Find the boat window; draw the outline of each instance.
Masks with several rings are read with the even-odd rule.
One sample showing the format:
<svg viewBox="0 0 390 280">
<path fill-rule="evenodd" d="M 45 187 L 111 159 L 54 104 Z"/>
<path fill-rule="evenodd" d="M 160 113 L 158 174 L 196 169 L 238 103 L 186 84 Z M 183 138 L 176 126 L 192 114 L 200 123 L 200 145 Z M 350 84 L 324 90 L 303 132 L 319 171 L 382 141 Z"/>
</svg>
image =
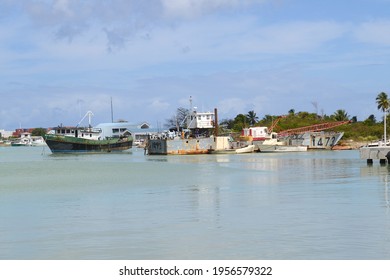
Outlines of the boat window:
<svg viewBox="0 0 390 280">
<path fill-rule="evenodd" d="M 126 128 L 122 128 L 121 127 L 120 132 L 122 132 L 126 131 Z"/>
<path fill-rule="evenodd" d="M 67 129 L 66 132 L 67 133 L 69 134 L 70 133 L 70 129 Z"/>
<path fill-rule="evenodd" d="M 118 133 L 119 131 L 119 129 L 117 128 L 113 128 L 112 131 L 114 133 Z"/>
<path fill-rule="evenodd" d="M 92 137 L 92 134 L 90 134 L 90 137 Z"/>
</svg>

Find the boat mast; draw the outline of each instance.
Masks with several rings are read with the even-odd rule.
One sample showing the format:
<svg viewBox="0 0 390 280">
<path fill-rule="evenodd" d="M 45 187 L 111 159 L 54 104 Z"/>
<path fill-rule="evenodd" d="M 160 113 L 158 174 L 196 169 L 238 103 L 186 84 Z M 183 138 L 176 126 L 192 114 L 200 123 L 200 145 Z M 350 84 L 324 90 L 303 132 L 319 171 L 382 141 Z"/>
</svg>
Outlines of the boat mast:
<svg viewBox="0 0 390 280">
<path fill-rule="evenodd" d="M 114 122 L 113 119 L 113 107 L 112 96 L 111 99 L 111 118 L 112 124 Z"/>
</svg>

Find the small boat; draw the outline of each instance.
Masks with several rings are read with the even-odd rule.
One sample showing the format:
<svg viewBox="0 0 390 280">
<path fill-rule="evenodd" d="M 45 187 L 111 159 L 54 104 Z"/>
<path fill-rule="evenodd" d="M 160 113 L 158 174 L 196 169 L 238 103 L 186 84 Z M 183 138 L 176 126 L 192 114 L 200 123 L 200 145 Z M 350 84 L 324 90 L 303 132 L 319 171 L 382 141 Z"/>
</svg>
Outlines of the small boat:
<svg viewBox="0 0 390 280">
<path fill-rule="evenodd" d="M 25 132 L 17 139 L 11 142 L 11 146 L 17 147 L 20 146 L 33 146 L 33 143 L 35 140 L 37 144 L 39 140 L 38 141 L 39 136 L 31 136 L 31 133 Z M 43 142 L 44 144 L 43 138 L 41 139 Z"/>
<path fill-rule="evenodd" d="M 40 146 L 46 146 L 46 143 L 43 137 L 41 136 L 32 136 L 31 139 L 31 146 L 35 147 Z"/>
<path fill-rule="evenodd" d="M 251 153 L 255 152 L 256 145 L 249 145 L 248 146 L 240 148 L 233 149 L 235 148 L 229 149 L 211 150 L 209 150 L 209 153 L 212 154 L 236 154 Z"/>
<path fill-rule="evenodd" d="M 133 139 L 131 132 L 127 130 L 122 131 L 121 134 L 111 135 L 103 134 L 102 129 L 98 127 L 91 127 L 91 120 L 92 112 L 89 111 L 83 119 L 88 115 L 89 117 L 89 123 L 88 127 L 79 127 L 80 122 L 76 127 L 66 127 L 60 126 L 52 130 L 44 136 L 46 143 L 49 147 L 52 153 L 96 153 L 128 150 L 132 147 Z M 115 127 L 115 123 L 112 123 L 112 131 L 118 131 Z"/>
<path fill-rule="evenodd" d="M 209 149 L 209 153 L 214 154 L 234 154 L 251 153 L 255 152 L 256 148 L 256 146 L 252 144 L 248 144 L 240 142 L 237 142 L 233 141 L 232 137 L 228 136 L 216 136 L 214 140 L 214 145 Z"/>
<path fill-rule="evenodd" d="M 260 149 L 260 152 L 264 153 L 271 152 L 303 152 L 307 151 L 307 146 L 300 146 L 282 145 L 259 145 Z"/>
<path fill-rule="evenodd" d="M 269 139 L 264 140 L 261 144 L 258 144 L 259 151 L 262 152 L 302 152 L 307 151 L 307 146 L 301 145 L 291 145 L 287 144 L 287 142 L 277 138 L 277 134 L 275 133 L 271 133 L 272 136 L 276 136 Z"/>
</svg>

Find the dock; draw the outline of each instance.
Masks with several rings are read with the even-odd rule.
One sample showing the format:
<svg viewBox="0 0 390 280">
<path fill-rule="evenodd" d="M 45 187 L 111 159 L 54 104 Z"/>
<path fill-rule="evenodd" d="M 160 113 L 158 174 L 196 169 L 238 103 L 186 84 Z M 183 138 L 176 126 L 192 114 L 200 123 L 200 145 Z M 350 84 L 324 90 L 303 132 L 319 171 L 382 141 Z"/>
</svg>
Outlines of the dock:
<svg viewBox="0 0 390 280">
<path fill-rule="evenodd" d="M 365 159 L 367 160 L 367 164 L 372 164 L 374 159 L 375 160 L 379 160 L 380 165 L 381 164 L 385 164 L 389 162 L 390 156 L 390 146 L 377 146 L 373 147 L 361 147 L 359 150 L 361 159 Z"/>
</svg>

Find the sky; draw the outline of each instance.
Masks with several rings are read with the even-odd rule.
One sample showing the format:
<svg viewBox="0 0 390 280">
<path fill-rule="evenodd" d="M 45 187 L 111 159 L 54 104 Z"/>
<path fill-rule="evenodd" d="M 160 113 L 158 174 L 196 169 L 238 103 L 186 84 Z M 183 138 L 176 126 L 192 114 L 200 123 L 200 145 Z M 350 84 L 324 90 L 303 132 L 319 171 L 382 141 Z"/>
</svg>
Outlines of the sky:
<svg viewBox="0 0 390 280">
<path fill-rule="evenodd" d="M 351 117 L 356 116 L 358 120 L 364 120 L 373 113 L 379 121 L 382 114 L 377 108 L 375 98 L 382 91 L 390 93 L 390 0 L 135 0 L 0 0 L 0 129 L 12 130 L 16 128 L 52 127 L 59 125 L 76 125 L 88 110 L 93 112 L 93 124 L 111 121 L 111 99 L 113 106 L 114 120 L 123 119 L 135 124 L 147 121 L 154 127 L 162 126 L 174 115 L 178 107 L 190 108 L 189 97 L 200 111 L 212 111 L 217 107 L 219 119 L 233 118 L 238 114 L 253 110 L 260 119 L 267 115 L 285 115 L 291 110 L 330 115 L 341 108 Z"/>
</svg>

